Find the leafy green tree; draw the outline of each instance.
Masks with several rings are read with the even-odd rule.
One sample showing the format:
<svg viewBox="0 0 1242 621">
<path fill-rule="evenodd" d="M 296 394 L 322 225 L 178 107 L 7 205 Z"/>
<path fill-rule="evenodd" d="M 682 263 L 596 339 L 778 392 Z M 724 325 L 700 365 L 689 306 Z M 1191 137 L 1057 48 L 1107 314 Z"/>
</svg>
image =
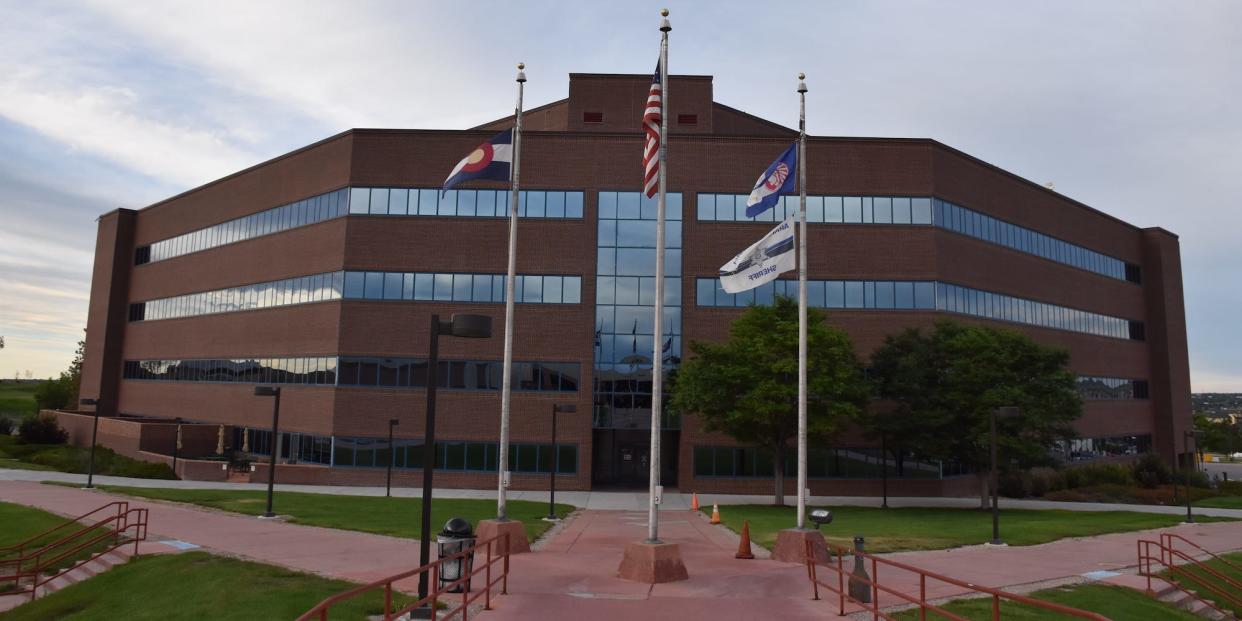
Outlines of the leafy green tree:
<svg viewBox="0 0 1242 621">
<path fill-rule="evenodd" d="M 1023 468 L 1052 462 L 1050 450 L 1057 442 L 1074 438 L 1073 422 L 1082 415 L 1075 374 L 1068 369 L 1069 355 L 1066 350 L 1042 345 L 1016 331 L 941 321 L 928 334 L 914 328 L 892 336 L 873 354 L 873 372 L 879 395 L 896 403 L 893 412 L 870 415 L 865 425 L 874 432 L 883 430 L 900 445 L 926 458 L 960 462 L 979 474 L 982 507 L 987 508 L 989 457 L 989 412 L 1001 406 L 1018 406 L 1021 413 L 1017 418 L 998 420 L 999 453 L 1001 464 L 1015 461 Z"/>
<path fill-rule="evenodd" d="M 57 379 L 50 379 L 37 387 L 34 394 L 35 399 L 40 409 L 61 409 L 74 406 L 78 403 L 82 366 L 84 357 L 84 340 L 80 340 L 75 351 L 75 356 L 67 370 L 62 372 Z"/>
<path fill-rule="evenodd" d="M 774 503 L 784 505 L 785 460 L 797 431 L 798 361 L 798 304 L 789 298 L 777 297 L 772 306 L 751 306 L 732 325 L 727 343 L 692 342 L 689 347 L 693 355 L 682 363 L 670 388 L 672 411 L 683 414 L 696 414 L 702 418 L 707 430 L 725 433 L 742 443 L 758 446 L 774 455 Z M 859 417 L 868 400 L 868 391 L 850 339 L 843 331 L 826 325 L 823 313 L 812 309 L 808 314 L 808 442 L 826 443 L 846 422 Z"/>
<path fill-rule="evenodd" d="M 1228 424 L 1228 419 L 1214 420 L 1202 415 L 1194 415 L 1194 428 L 1204 433 L 1200 442 L 1202 451 L 1230 454 L 1237 452 L 1242 452 L 1242 426 Z"/>
</svg>

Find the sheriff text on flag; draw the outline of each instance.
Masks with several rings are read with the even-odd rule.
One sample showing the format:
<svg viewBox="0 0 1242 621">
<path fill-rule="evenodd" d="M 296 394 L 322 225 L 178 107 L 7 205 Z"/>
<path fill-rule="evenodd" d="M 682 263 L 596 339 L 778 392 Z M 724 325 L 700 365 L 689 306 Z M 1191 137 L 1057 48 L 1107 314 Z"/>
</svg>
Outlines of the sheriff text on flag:
<svg viewBox="0 0 1242 621">
<path fill-rule="evenodd" d="M 737 293 L 757 287 L 773 280 L 780 274 L 795 269 L 794 232 L 796 215 L 784 221 L 757 242 L 739 254 L 719 269 L 722 288 L 728 293 Z"/>
</svg>

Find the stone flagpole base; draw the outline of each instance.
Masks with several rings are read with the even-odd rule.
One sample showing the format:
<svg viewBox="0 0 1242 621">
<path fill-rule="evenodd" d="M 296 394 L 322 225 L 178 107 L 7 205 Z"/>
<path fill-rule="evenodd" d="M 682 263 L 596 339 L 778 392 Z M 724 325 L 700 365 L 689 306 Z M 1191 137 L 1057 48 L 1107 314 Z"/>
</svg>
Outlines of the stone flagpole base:
<svg viewBox="0 0 1242 621">
<path fill-rule="evenodd" d="M 627 545 L 618 572 L 620 578 L 642 583 L 653 584 L 688 580 L 688 574 L 681 557 L 678 543 L 659 543 L 635 542 Z"/>
<path fill-rule="evenodd" d="M 530 546 L 522 522 L 515 520 L 500 521 L 495 519 L 488 519 L 479 521 L 476 534 L 479 542 L 505 533 L 509 533 L 509 548 L 508 552 L 510 555 L 526 553 L 530 552 Z M 498 541 L 494 549 L 503 554 L 505 545 Z"/>
</svg>

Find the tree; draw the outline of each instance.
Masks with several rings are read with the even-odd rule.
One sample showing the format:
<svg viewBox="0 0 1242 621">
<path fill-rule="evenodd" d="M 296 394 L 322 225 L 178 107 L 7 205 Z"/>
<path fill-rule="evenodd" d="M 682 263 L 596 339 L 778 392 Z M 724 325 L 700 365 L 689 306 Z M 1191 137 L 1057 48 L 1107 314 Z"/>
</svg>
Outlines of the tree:
<svg viewBox="0 0 1242 621">
<path fill-rule="evenodd" d="M 798 355 L 798 309 L 795 300 L 778 296 L 772 306 L 751 306 L 732 324 L 728 343 L 691 342 L 692 357 L 682 363 L 670 388 L 672 411 L 701 416 L 708 431 L 724 432 L 738 441 L 770 451 L 774 458 L 774 504 L 784 505 L 785 460 L 791 439 L 797 435 Z M 822 443 L 832 437 L 846 421 L 859 417 L 867 401 L 867 389 L 849 337 L 842 331 L 825 324 L 823 313 L 812 309 L 808 314 L 808 441 Z"/>
<path fill-rule="evenodd" d="M 1227 419 L 1213 420 L 1201 415 L 1194 415 L 1194 428 L 1203 432 L 1202 438 L 1199 442 L 1203 451 L 1231 454 L 1237 452 L 1242 452 L 1242 426 L 1228 424 Z"/>
<path fill-rule="evenodd" d="M 58 378 L 49 380 L 43 383 L 36 389 L 34 396 L 40 409 L 61 409 L 76 405 L 78 401 L 82 366 L 84 357 L 84 340 L 80 340 L 75 353 L 75 357 L 66 371 L 62 372 Z"/>
<path fill-rule="evenodd" d="M 1076 435 L 1071 424 L 1082 415 L 1082 403 L 1076 389 L 1076 375 L 1068 369 L 1069 355 L 1066 350 L 1042 345 L 1016 331 L 982 326 L 968 326 L 941 320 L 928 335 L 915 328 L 890 336 L 871 358 L 878 395 L 895 403 L 892 413 L 870 415 L 865 425 L 874 432 L 883 430 L 905 447 L 927 458 L 959 462 L 979 474 L 982 508 L 987 508 L 990 412 L 999 406 L 1019 406 L 1020 416 L 998 421 L 998 451 L 1001 464 L 1012 460 L 1025 467 L 1051 463 L 1051 447 Z"/>
</svg>

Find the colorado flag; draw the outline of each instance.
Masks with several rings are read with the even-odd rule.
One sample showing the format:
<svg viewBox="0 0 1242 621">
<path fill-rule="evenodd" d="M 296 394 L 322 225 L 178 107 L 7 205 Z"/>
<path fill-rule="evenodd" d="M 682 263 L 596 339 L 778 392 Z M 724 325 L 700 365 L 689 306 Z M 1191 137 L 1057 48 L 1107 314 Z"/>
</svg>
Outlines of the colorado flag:
<svg viewBox="0 0 1242 621">
<path fill-rule="evenodd" d="M 477 179 L 485 179 L 503 181 L 510 179 L 510 168 L 512 160 L 512 130 L 506 130 L 479 146 L 457 164 L 443 184 L 442 194 L 462 182 Z"/>
<path fill-rule="evenodd" d="M 722 287 L 726 293 L 737 293 L 757 287 L 773 280 L 780 274 L 795 269 L 794 232 L 797 215 L 795 214 L 783 222 L 757 242 L 736 256 L 720 268 L 720 279 Z"/>
<path fill-rule="evenodd" d="M 796 185 L 797 147 L 796 141 L 774 162 L 765 170 L 756 183 L 747 200 L 746 216 L 752 218 L 773 207 L 779 199 L 780 195 L 793 193 Z"/>
</svg>

